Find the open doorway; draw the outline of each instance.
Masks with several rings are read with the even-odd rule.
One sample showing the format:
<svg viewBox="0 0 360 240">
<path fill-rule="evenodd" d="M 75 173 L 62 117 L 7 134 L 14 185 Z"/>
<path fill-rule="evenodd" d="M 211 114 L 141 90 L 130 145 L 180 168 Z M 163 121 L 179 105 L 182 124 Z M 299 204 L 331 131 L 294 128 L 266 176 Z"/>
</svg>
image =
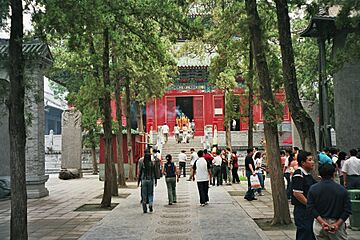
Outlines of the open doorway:
<svg viewBox="0 0 360 240">
<path fill-rule="evenodd" d="M 193 97 L 176 97 L 176 117 L 181 117 L 183 113 L 190 121 L 193 119 Z"/>
</svg>

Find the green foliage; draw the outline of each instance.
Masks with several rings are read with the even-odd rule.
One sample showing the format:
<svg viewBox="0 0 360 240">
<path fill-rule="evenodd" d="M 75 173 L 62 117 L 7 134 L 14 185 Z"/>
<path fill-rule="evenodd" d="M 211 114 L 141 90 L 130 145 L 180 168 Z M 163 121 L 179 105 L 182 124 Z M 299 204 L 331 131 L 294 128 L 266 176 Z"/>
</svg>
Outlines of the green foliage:
<svg viewBox="0 0 360 240">
<path fill-rule="evenodd" d="M 6 21 L 9 16 L 9 6 L 10 2 L 7 0 L 0 0 L 0 31 L 3 30 L 3 29 L 6 25 Z"/>
<path fill-rule="evenodd" d="M 34 13 L 35 27 L 37 34 L 43 37 L 52 46 L 52 50 L 55 61 L 54 65 L 49 74 L 51 78 L 63 83 L 69 92 L 67 100 L 78 108 L 83 113 L 83 126 L 90 133 L 96 133 L 96 121 L 102 117 L 103 106 L 99 105 L 100 101 L 107 92 L 114 92 L 114 87 L 119 81 L 123 88 L 126 80 L 130 80 L 131 98 L 143 105 L 151 98 L 162 96 L 176 73 L 176 64 L 171 47 L 172 42 L 179 36 L 184 34 L 190 36 L 201 33 L 198 20 L 192 21 L 186 16 L 188 1 L 180 1 L 134 0 L 124 1 L 120 0 L 108 1 L 97 0 L 93 1 L 57 0 L 38 0 L 37 4 L 41 6 L 38 11 Z M 103 51 L 103 44 L 102 34 L 104 29 L 108 29 L 110 34 L 110 77 L 112 81 L 112 86 L 105 88 L 102 83 Z M 117 123 L 112 126 L 117 128 Z"/>
</svg>

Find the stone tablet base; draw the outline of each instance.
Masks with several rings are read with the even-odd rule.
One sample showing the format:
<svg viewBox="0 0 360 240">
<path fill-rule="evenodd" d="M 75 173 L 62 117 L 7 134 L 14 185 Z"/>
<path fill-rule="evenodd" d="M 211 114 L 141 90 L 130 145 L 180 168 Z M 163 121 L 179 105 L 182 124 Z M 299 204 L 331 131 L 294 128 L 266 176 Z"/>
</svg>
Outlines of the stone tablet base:
<svg viewBox="0 0 360 240">
<path fill-rule="evenodd" d="M 41 176 L 30 176 L 26 178 L 27 190 L 27 195 L 28 199 L 41 198 L 49 195 L 49 192 L 45 186 L 45 182 L 48 180 L 49 176 L 48 175 L 45 175 Z"/>
</svg>

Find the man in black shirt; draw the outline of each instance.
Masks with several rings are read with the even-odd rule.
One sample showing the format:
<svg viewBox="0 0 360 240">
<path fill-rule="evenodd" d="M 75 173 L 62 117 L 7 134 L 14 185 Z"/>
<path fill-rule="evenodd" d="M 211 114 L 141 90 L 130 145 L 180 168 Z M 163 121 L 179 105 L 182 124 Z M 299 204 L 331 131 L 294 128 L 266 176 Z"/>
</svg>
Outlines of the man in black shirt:
<svg viewBox="0 0 360 240">
<path fill-rule="evenodd" d="M 251 175 L 256 175 L 255 171 L 255 167 L 254 162 L 252 157 L 253 153 L 253 149 L 247 149 L 247 155 L 245 159 L 245 163 L 246 175 L 248 182 L 248 192 L 247 190 L 245 197 L 243 198 L 249 201 L 256 200 L 257 200 L 254 195 L 254 191 L 251 187 L 250 178 Z"/>
<path fill-rule="evenodd" d="M 291 202 L 294 206 L 294 216 L 295 224 L 297 228 L 296 235 L 296 240 L 315 240 L 313 232 L 313 218 L 306 210 L 307 196 L 310 186 L 316 182 L 309 172 L 314 168 L 314 163 L 313 156 L 308 152 L 304 151 L 300 151 L 297 158 L 299 167 L 294 173 L 292 180 L 292 195 Z"/>
<path fill-rule="evenodd" d="M 314 222 L 314 233 L 316 238 L 327 239 L 348 239 L 344 223 L 351 213 L 351 204 L 350 199 L 346 190 L 344 187 L 334 182 L 333 179 L 335 176 L 335 167 L 330 164 L 324 164 L 319 168 L 319 172 L 322 179 L 319 183 L 312 185 L 309 190 L 308 195 L 307 209 L 311 212 L 312 217 L 316 219 Z"/>
</svg>

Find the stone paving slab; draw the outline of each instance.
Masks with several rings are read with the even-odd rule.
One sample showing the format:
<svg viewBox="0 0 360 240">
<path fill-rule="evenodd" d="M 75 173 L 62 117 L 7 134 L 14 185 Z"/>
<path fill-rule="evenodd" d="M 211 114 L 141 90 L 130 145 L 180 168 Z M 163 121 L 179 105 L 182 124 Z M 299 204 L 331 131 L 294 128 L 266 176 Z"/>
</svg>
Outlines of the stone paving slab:
<svg viewBox="0 0 360 240">
<path fill-rule="evenodd" d="M 77 239 L 96 223 L 102 219 L 110 211 L 92 212 L 74 212 L 75 209 L 86 203 L 100 203 L 101 199 L 95 199 L 103 190 L 103 182 L 98 181 L 98 176 L 85 174 L 83 178 L 70 180 L 59 180 L 57 174 L 51 174 L 46 186 L 50 192 L 49 196 L 39 199 L 28 199 L 28 231 L 29 239 L 39 240 L 40 239 Z M 0 201 L 0 240 L 10 239 L 10 200 Z M 114 198 L 114 202 L 122 200 Z"/>
<path fill-rule="evenodd" d="M 271 219 L 273 216 L 273 207 L 271 191 L 271 187 L 270 178 L 266 178 L 265 185 L 266 189 L 264 192 L 263 190 L 264 196 L 257 196 L 258 200 L 248 201 L 243 198 L 245 196 L 232 196 L 233 200 L 237 202 L 248 215 L 253 219 L 263 219 L 261 218 Z M 296 240 L 296 230 L 272 230 L 270 231 L 262 231 L 269 239 L 274 240 L 282 240 L 280 239 L 289 240 Z M 233 184 L 229 186 L 224 186 L 225 190 L 232 192 L 236 191 L 239 192 L 243 192 L 247 190 L 247 182 L 242 180 L 240 184 Z M 347 231 L 349 240 L 360 240 L 360 231 L 353 231 L 348 228 Z M 293 210 L 293 205 L 289 202 L 290 215 L 294 223 Z M 346 223 L 348 224 L 349 219 Z"/>
<path fill-rule="evenodd" d="M 164 179 L 160 180 L 158 186 L 155 190 L 155 200 L 154 213 L 143 214 L 139 203 L 140 197 L 139 189 L 134 188 L 136 183 L 127 183 L 131 187 L 127 189 L 119 189 L 119 193 L 131 195 L 126 198 L 113 198 L 112 202 L 120 204 L 112 211 L 73 212 L 77 208 L 86 203 L 100 203 L 99 195 L 103 193 L 103 182 L 98 181 L 98 176 L 85 174 L 82 179 L 70 180 L 66 181 L 58 179 L 57 175 L 51 175 L 46 187 L 50 190 L 50 195 L 44 198 L 28 200 L 28 225 L 29 239 L 45 239 L 49 240 L 62 239 L 169 239 L 170 235 L 172 240 L 201 239 L 254 239 L 295 240 L 295 230 L 282 230 L 262 231 L 252 219 L 269 218 L 273 216 L 270 181 L 266 179 L 266 187 L 265 196 L 260 196 L 257 201 L 249 202 L 243 199 L 242 193 L 246 191 L 247 186 L 245 181 L 230 186 L 210 187 L 210 205 L 200 208 L 197 189 L 195 182 L 188 182 L 182 177 L 177 189 L 178 195 L 178 205 L 167 206 L 167 195 Z M 0 201 L 0 239 L 9 240 L 10 200 Z M 360 232 L 348 229 L 349 240 L 360 240 Z M 234 196 L 229 195 L 230 190 Z M 292 217 L 292 206 L 290 206 Z"/>
<path fill-rule="evenodd" d="M 131 240 L 144 239 L 180 239 L 184 240 L 189 239 L 252 239 L 268 239 L 262 232 L 251 218 L 239 206 L 222 187 L 211 187 L 209 194 L 210 202 L 208 206 L 200 207 L 196 183 L 194 182 L 185 181 L 185 178 L 181 178 L 180 182 L 177 186 L 178 202 L 171 206 L 167 205 L 167 194 L 164 179 L 160 179 L 159 183 L 155 191 L 154 212 L 143 214 L 141 206 L 139 203 L 139 190 L 132 190 L 134 193 L 123 204 L 118 206 L 102 220 L 81 237 L 82 240 L 109 239 L 127 239 Z"/>
</svg>

